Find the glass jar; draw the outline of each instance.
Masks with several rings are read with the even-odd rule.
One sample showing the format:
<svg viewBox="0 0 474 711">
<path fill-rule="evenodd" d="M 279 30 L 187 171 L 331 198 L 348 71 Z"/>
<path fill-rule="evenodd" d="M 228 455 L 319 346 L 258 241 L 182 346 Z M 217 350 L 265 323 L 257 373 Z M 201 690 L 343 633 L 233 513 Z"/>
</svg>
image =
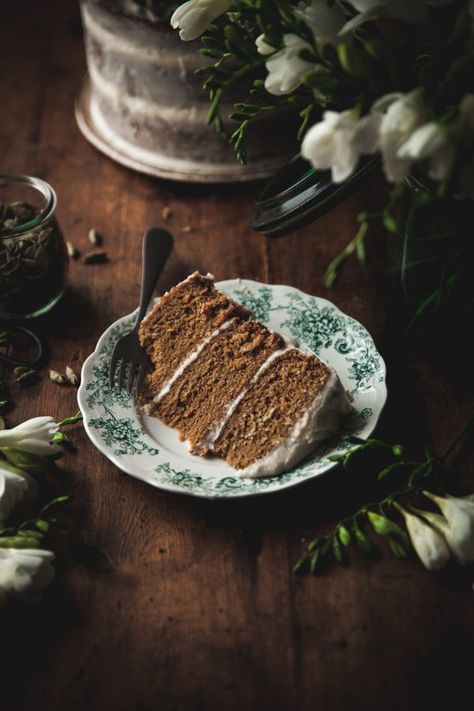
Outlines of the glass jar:
<svg viewBox="0 0 474 711">
<path fill-rule="evenodd" d="M 56 194 L 49 184 L 36 177 L 0 175 L 0 316 L 6 318 L 31 318 L 46 313 L 56 304 L 64 293 L 68 268 L 68 255 L 64 239 L 54 214 L 57 203 Z"/>
</svg>

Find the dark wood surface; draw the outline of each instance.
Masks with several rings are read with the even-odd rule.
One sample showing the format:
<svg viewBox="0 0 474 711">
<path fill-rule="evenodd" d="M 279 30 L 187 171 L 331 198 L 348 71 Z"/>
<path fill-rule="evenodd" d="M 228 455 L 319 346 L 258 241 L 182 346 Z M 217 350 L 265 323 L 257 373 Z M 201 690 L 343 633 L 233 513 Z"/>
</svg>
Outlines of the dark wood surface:
<svg viewBox="0 0 474 711">
<path fill-rule="evenodd" d="M 453 710 L 474 693 L 472 670 L 474 618 L 472 572 L 452 567 L 441 575 L 431 575 L 414 561 L 399 562 L 389 557 L 369 563 L 357 557 L 352 566 L 317 578 L 295 578 L 290 571 L 308 539 L 360 504 L 364 469 L 334 475 L 283 494 L 246 501 L 213 503 L 161 492 L 125 476 L 96 451 L 79 425 L 72 432 L 77 451 L 66 456 L 61 466 L 65 487 L 73 492 L 79 527 L 88 540 L 106 550 L 114 566 L 102 575 L 61 556 L 57 579 L 40 608 L 12 607 L 0 617 L 0 709 L 54 710 L 289 709 L 336 711 L 347 709 L 419 709 L 439 701 Z M 387 265 L 391 252 L 386 236 L 374 230 L 369 239 L 369 267 L 349 264 L 340 283 L 328 294 L 321 283 L 325 267 L 354 233 L 356 213 L 383 200 L 382 181 L 376 179 L 338 209 L 293 236 L 277 241 L 266 240 L 249 228 L 257 186 L 200 187 L 168 183 L 135 174 L 103 157 L 82 138 L 74 122 L 73 105 L 85 68 L 77 3 L 24 1 L 1 3 L 0 141 L 1 172 L 34 174 L 47 179 L 59 193 L 58 217 L 67 237 L 84 251 L 91 226 L 103 233 L 111 261 L 103 265 L 70 264 L 70 287 L 62 304 L 38 326 L 51 344 L 50 366 L 61 371 L 68 363 L 78 370 L 107 325 L 136 306 L 140 279 L 140 242 L 145 227 L 160 222 L 161 209 L 168 205 L 174 214 L 168 224 L 175 236 L 175 249 L 158 284 L 161 292 L 195 269 L 212 271 L 218 279 L 242 276 L 272 283 L 285 283 L 328 298 L 369 328 L 388 363 L 389 400 L 378 433 L 391 441 L 426 442 L 441 448 L 464 422 L 472 404 L 472 381 L 457 370 L 435 365 L 400 342 L 394 323 L 394 280 Z M 7 416 L 10 426 L 33 415 L 53 414 L 58 420 L 77 411 L 74 389 L 60 389 L 44 375 L 40 383 L 25 390 L 12 386 L 16 408 Z M 453 483 L 453 492 L 473 489 L 466 466 L 463 480 Z"/>
</svg>

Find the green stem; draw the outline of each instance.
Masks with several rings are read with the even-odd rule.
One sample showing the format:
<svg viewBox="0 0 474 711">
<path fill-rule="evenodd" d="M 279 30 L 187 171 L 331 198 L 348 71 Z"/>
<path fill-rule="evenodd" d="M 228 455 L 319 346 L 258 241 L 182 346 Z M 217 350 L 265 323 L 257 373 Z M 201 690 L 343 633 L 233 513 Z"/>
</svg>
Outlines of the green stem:
<svg viewBox="0 0 474 711">
<path fill-rule="evenodd" d="M 337 279 L 339 270 L 342 265 L 354 252 L 358 253 L 360 257 L 365 254 L 364 247 L 364 242 L 368 228 L 368 222 L 364 220 L 361 224 L 358 231 L 355 236 L 346 247 L 329 265 L 324 277 L 324 283 L 327 288 L 331 287 Z"/>
<path fill-rule="evenodd" d="M 445 460 L 452 452 L 458 444 L 467 433 L 470 428 L 474 422 L 474 411 L 473 411 L 464 425 L 459 432 L 441 455 L 435 459 Z"/>
</svg>

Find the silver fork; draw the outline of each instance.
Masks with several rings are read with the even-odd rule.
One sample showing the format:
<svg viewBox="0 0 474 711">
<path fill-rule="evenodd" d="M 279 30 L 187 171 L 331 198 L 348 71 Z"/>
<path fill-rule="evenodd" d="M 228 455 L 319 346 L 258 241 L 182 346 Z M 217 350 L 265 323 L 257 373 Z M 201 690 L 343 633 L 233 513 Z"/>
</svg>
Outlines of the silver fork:
<svg viewBox="0 0 474 711">
<path fill-rule="evenodd" d="M 127 373 L 127 388 L 129 393 L 138 393 L 143 383 L 149 364 L 148 355 L 139 343 L 138 330 L 141 322 L 145 314 L 159 276 L 173 247 L 173 238 L 169 232 L 161 228 L 154 227 L 147 230 L 144 235 L 142 253 L 142 280 L 139 309 L 134 325 L 131 331 L 120 338 L 116 343 L 113 351 L 109 368 L 109 382 L 110 388 L 116 387 L 121 390 Z M 117 382 L 114 381 L 118 372 Z"/>
</svg>

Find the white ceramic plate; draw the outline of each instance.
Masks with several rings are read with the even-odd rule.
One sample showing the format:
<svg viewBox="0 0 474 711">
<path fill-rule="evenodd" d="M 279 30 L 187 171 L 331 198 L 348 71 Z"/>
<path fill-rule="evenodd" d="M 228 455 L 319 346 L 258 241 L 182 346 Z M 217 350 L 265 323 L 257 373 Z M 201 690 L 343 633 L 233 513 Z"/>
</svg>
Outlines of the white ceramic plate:
<svg viewBox="0 0 474 711">
<path fill-rule="evenodd" d="M 314 352 L 336 369 L 345 388 L 352 393 L 355 414 L 339 434 L 290 471 L 282 475 L 254 480 L 242 479 L 223 460 L 202 458 L 190 454 L 175 432 L 155 419 L 138 413 L 129 394 L 108 389 L 108 370 L 112 349 L 117 339 L 131 328 L 135 313 L 116 320 L 101 336 L 95 350 L 84 363 L 78 397 L 86 431 L 94 445 L 121 470 L 158 488 L 205 498 L 235 498 L 279 491 L 319 476 L 336 465 L 327 456 L 346 450 L 350 446 L 343 437 L 351 434 L 366 439 L 373 431 L 386 400 L 385 365 L 366 329 L 327 300 L 305 294 L 294 288 L 281 285 L 267 285 L 247 280 L 230 280 L 218 283 L 217 287 L 252 310 L 255 316 L 269 327 L 296 341 L 300 347 Z"/>
</svg>

